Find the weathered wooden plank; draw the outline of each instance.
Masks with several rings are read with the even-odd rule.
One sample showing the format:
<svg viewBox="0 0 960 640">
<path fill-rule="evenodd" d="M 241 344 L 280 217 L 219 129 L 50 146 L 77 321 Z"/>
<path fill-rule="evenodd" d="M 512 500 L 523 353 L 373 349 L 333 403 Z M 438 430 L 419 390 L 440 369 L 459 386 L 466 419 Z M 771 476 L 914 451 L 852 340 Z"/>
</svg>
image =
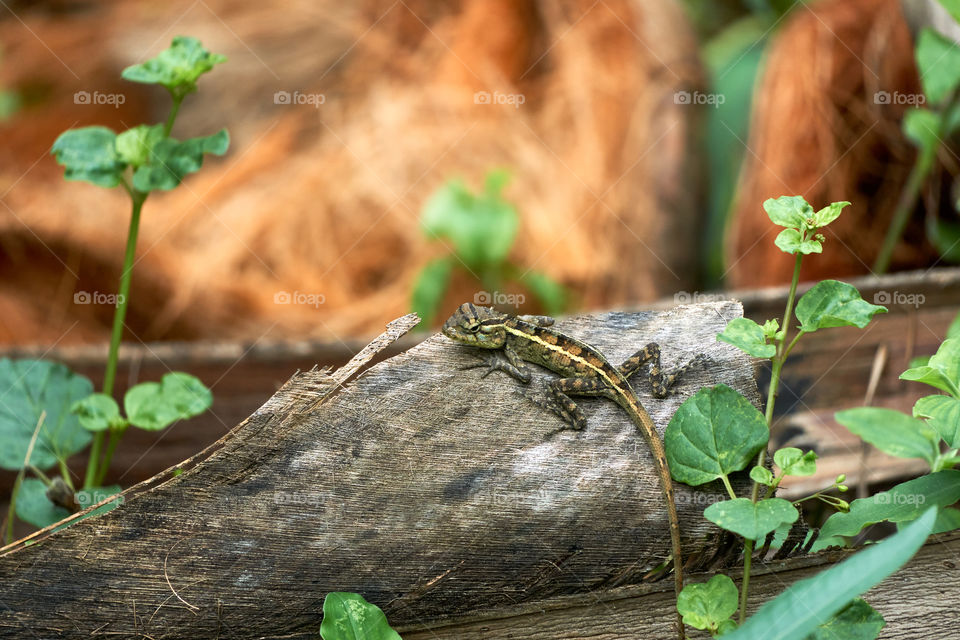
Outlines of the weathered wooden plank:
<svg viewBox="0 0 960 640">
<path fill-rule="evenodd" d="M 350 380 L 358 362 L 334 372 L 313 371 L 295 376 L 271 400 L 216 445 L 187 463 L 181 476 L 166 473 L 125 492 L 126 504 L 101 518 L 85 520 L 59 533 L 35 535 L 33 545 L 7 548 L 0 558 L 3 585 L 0 637 L 20 637 L 26 628 L 43 637 L 86 637 L 103 634 L 153 637 L 214 637 L 219 633 L 273 636 L 315 628 L 324 594 L 336 590 L 358 591 L 384 608 L 393 623 L 406 625 L 498 607 L 638 583 L 669 554 L 669 536 L 652 459 L 640 435 L 619 408 L 603 399 L 583 400 L 590 427 L 584 431 L 555 433 L 559 419 L 530 403 L 511 380 L 458 369 L 472 359 L 469 350 L 438 335 Z M 743 309 L 735 302 L 690 305 L 666 312 L 613 313 L 564 319 L 559 328 L 595 344 L 616 363 L 654 339 L 661 344 L 668 369 L 704 352 L 712 363 L 689 373 L 668 400 L 653 400 L 645 384 L 636 385 L 661 431 L 680 403 L 701 386 L 722 381 L 759 403 L 749 360 L 736 349 L 715 340 L 715 334 Z M 678 487 L 678 503 L 688 555 L 709 558 L 727 545 L 701 513 L 722 489 Z M 410 326 L 402 321 L 359 359 L 370 357 Z M 534 379 L 534 388 L 543 384 L 544 370 Z"/>
</svg>

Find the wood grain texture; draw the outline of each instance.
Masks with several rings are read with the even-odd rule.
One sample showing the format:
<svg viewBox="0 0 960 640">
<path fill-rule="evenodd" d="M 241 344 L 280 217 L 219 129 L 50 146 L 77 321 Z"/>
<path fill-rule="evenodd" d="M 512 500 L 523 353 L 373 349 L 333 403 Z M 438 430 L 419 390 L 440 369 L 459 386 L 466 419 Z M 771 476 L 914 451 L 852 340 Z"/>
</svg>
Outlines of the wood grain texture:
<svg viewBox="0 0 960 640">
<path fill-rule="evenodd" d="M 27 628 L 41 637 L 271 637 L 317 630 L 324 596 L 329 591 L 356 591 L 383 608 L 394 625 L 412 625 L 504 607 L 637 584 L 669 554 L 669 535 L 653 463 L 640 434 L 615 404 L 599 399 L 581 401 L 590 423 L 585 431 L 553 434 L 560 421 L 526 399 L 520 386 L 508 377 L 458 369 L 473 358 L 469 349 L 438 335 L 353 377 L 362 364 L 412 326 L 406 317 L 346 366 L 334 372 L 312 371 L 294 376 L 273 398 L 214 446 L 186 463 L 180 476 L 167 472 L 125 491 L 125 504 L 111 513 L 6 549 L 0 559 L 0 637 L 23 637 Z M 653 400 L 646 382 L 635 380 L 638 392 L 661 431 L 680 403 L 698 388 L 722 381 L 759 403 L 749 358 L 714 337 L 729 320 L 743 313 L 738 302 L 715 302 L 662 311 L 568 318 L 557 327 L 598 347 L 616 364 L 650 341 L 660 342 L 668 370 L 703 352 L 711 365 L 690 371 L 667 400 Z M 687 555 L 709 559 L 726 544 L 701 513 L 721 492 L 717 487 L 676 487 Z M 536 391 L 552 373 L 538 370 L 531 386 Z"/>
</svg>

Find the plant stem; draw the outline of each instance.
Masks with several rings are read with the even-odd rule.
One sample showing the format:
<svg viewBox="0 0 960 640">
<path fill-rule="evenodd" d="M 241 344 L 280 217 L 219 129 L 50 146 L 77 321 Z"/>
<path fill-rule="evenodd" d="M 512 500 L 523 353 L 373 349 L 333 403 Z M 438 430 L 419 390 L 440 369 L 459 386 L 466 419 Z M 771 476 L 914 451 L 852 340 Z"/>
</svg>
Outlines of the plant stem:
<svg viewBox="0 0 960 640">
<path fill-rule="evenodd" d="M 148 194 L 128 188 L 132 199 L 132 210 L 127 240 L 126 249 L 114 316 L 111 338 L 102 391 L 105 395 L 112 395 L 116 374 L 119 346 L 121 341 L 127 308 L 142 205 Z M 92 488 L 99 474 L 99 461 L 105 435 L 103 431 L 95 433 L 87 466 L 84 483 L 84 489 Z"/>
<path fill-rule="evenodd" d="M 170 136 L 174 122 L 181 104 L 186 94 L 182 94 L 171 92 L 171 95 L 173 102 L 169 115 L 164 127 L 164 136 L 165 138 Z"/>
<path fill-rule="evenodd" d="M 107 447 L 103 458 L 103 462 L 98 473 L 96 480 L 96 486 L 102 486 L 109 468 L 110 463 L 115 450 L 120 440 L 123 436 L 127 429 L 127 425 L 115 430 L 111 429 Z"/>
<path fill-rule="evenodd" d="M 744 549 L 744 569 L 740 596 L 739 619 L 739 624 L 742 625 L 746 619 L 746 612 L 747 598 L 749 583 L 750 572 L 752 561 L 752 555 L 754 547 L 754 540 L 746 539 Z"/>
<path fill-rule="evenodd" d="M 950 127 L 950 123 L 954 117 L 954 112 L 960 104 L 960 93 L 954 93 L 939 114 L 939 120 L 933 143 L 922 145 L 901 192 L 889 227 L 880 251 L 871 270 L 878 275 L 886 273 L 890 265 L 894 249 L 901 239 L 910 215 L 913 211 L 924 183 L 934 164 L 937 152 Z"/>
</svg>

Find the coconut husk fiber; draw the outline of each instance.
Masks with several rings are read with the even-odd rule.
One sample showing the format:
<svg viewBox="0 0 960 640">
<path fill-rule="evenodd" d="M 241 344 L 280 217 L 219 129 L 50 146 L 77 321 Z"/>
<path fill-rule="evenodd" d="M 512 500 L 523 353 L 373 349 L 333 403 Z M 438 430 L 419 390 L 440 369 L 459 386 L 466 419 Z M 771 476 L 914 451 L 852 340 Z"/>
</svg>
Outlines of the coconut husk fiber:
<svg viewBox="0 0 960 640">
<path fill-rule="evenodd" d="M 165 119 L 169 101 L 161 89 L 121 81 L 120 70 L 156 54 L 178 33 L 199 37 L 208 49 L 228 56 L 184 103 L 173 134 L 180 139 L 228 128 L 233 139 L 227 157 L 207 159 L 204 168 L 172 192 L 151 195 L 144 208 L 127 330 L 131 340 L 305 338 L 334 340 L 374 333 L 388 320 L 409 311 L 411 288 L 421 267 L 450 248 L 425 236 L 418 223 L 421 206 L 447 179 L 460 176 L 476 190 L 489 169 L 506 166 L 514 175 L 505 193 L 521 214 L 521 224 L 511 261 L 543 272 L 570 288 L 576 308 L 614 306 L 652 299 L 690 286 L 696 264 L 697 160 L 691 150 L 696 109 L 674 102 L 674 93 L 701 80 L 694 41 L 681 10 L 671 1 L 508 0 L 318 2 L 282 0 L 257 4 L 232 0 L 135 2 L 64 2 L 15 5 L 0 21 L 0 85 L 25 95 L 24 107 L 0 128 L 6 142 L 0 154 L 0 343 L 105 341 L 113 308 L 73 303 L 77 292 L 114 293 L 119 276 L 130 206 L 124 192 L 62 181 L 62 171 L 48 154 L 51 142 L 66 128 L 100 123 L 117 129 Z M 466 272 L 454 278 L 446 305 L 474 298 L 480 283 Z M 79 91 L 123 94 L 123 105 L 76 105 L 72 96 Z M 321 106 L 274 103 L 277 90 L 324 96 Z M 524 96 L 524 104 L 475 104 L 478 90 Z M 308 300 L 307 304 L 276 304 L 283 292 Z"/>
<path fill-rule="evenodd" d="M 764 69 L 756 91 L 751 132 L 732 219 L 727 255 L 729 283 L 736 287 L 756 287 L 790 282 L 794 261 L 772 244 L 779 228 L 773 226 L 760 205 L 767 198 L 800 193 L 817 208 L 842 199 L 852 203 L 835 223 L 825 229 L 824 253 L 803 261 L 802 279 L 809 280 L 867 274 L 876 257 L 916 153 L 901 131 L 901 120 L 910 103 L 875 99 L 876 94 L 922 95 L 913 58 L 913 43 L 897 0 L 834 0 L 797 4 L 770 45 Z M 891 271 L 930 266 L 938 262 L 937 251 L 925 240 L 921 204 L 894 255 Z"/>
</svg>

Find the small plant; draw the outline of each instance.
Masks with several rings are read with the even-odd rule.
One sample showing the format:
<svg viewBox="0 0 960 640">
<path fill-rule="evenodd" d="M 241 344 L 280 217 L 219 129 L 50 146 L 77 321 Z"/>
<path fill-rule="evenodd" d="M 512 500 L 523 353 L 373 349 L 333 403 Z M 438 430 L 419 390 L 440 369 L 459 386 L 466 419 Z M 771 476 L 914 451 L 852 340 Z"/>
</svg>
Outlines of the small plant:
<svg viewBox="0 0 960 640">
<path fill-rule="evenodd" d="M 323 640 L 401 640 L 401 636 L 389 626 L 385 615 L 379 607 L 368 602 L 359 594 L 343 592 L 330 592 L 325 598 L 323 608 L 324 616 L 320 631 Z"/>
<path fill-rule="evenodd" d="M 155 431 L 208 410 L 212 403 L 211 392 L 196 378 L 184 373 L 167 373 L 160 383 L 148 382 L 129 388 L 124 399 L 125 417 L 112 396 L 130 289 L 141 211 L 150 192 L 174 189 L 187 175 L 201 169 L 205 153 L 224 154 L 230 141 L 227 132 L 179 141 L 170 135 L 184 97 L 195 91 L 198 78 L 226 58 L 206 51 L 197 39 L 179 36 L 157 57 L 124 69 L 121 76 L 130 81 L 164 86 L 173 99 L 166 123 L 136 126 L 118 134 L 106 127 L 94 126 L 68 130 L 58 137 L 50 151 L 65 169 L 65 179 L 85 181 L 106 188 L 122 186 L 129 196 L 132 208 L 102 390 L 94 394 L 91 382 L 61 365 L 44 361 L 0 361 L 0 389 L 6 390 L 0 421 L 0 467 L 19 471 L 8 514 L 6 540 L 12 541 L 13 514 L 41 528 L 120 491 L 119 486 L 93 491 L 104 482 L 114 450 L 129 426 Z M 65 460 L 85 448 L 92 444 L 82 490 L 76 493 Z M 42 471 L 58 464 L 61 477 L 50 479 Z M 37 478 L 24 478 L 25 470 L 30 470 Z"/>
<path fill-rule="evenodd" d="M 906 111 L 902 124 L 904 134 L 918 149 L 916 158 L 897 202 L 892 219 L 880 251 L 873 266 L 873 272 L 881 274 L 888 270 L 895 247 L 902 237 L 911 213 L 915 208 L 924 184 L 935 165 L 938 151 L 960 127 L 960 53 L 955 41 L 928 27 L 919 32 L 915 50 L 915 59 L 921 82 L 926 106 L 912 107 Z M 927 213 L 925 226 L 927 237 L 944 258 L 952 262 L 960 262 L 960 222 L 939 219 L 936 211 L 931 209 Z M 954 2 L 940 2 L 956 21 L 960 21 L 960 5 Z M 960 202 L 953 205 L 960 210 Z"/>
<path fill-rule="evenodd" d="M 719 637 L 751 638 L 762 628 L 764 637 L 789 638 L 851 637 L 874 638 L 884 624 L 881 616 L 856 597 L 905 564 L 931 532 L 948 525 L 934 507 L 946 506 L 960 498 L 960 482 L 937 477 L 935 482 L 953 489 L 915 499 L 915 505 L 870 509 L 860 500 L 849 503 L 827 492 L 847 490 L 840 475 L 831 487 L 794 503 L 771 496 L 786 476 L 809 476 L 816 472 L 816 453 L 787 447 L 774 452 L 775 473 L 766 465 L 766 449 L 784 363 L 802 336 L 824 329 L 845 326 L 865 327 L 874 315 L 887 309 L 865 302 L 853 285 L 831 280 L 819 282 L 795 302 L 802 257 L 822 251 L 823 236 L 817 231 L 834 221 L 849 202 L 836 202 L 816 212 L 801 196 L 782 197 L 766 201 L 763 206 L 771 220 L 784 228 L 775 241 L 780 250 L 795 256 L 795 267 L 782 322 L 770 319 L 762 325 L 745 318 L 733 319 L 718 337 L 755 357 L 771 360 L 772 372 L 764 415 L 745 398 L 725 385 L 702 389 L 680 406 L 667 428 L 663 439 L 674 479 L 695 486 L 719 479 L 731 498 L 708 506 L 703 515 L 717 526 L 744 538 L 744 569 L 739 593 L 731 578 L 716 575 L 708 583 L 687 585 L 677 603 L 685 622 Z M 754 545 L 777 532 L 785 533 L 799 517 L 797 503 L 816 498 L 840 510 L 826 522 L 821 535 L 834 542 L 855 534 L 868 523 L 887 519 L 901 522 L 918 521 L 894 536 L 807 581 L 799 582 L 746 621 L 751 563 Z M 925 368 L 908 370 L 908 379 L 919 379 L 955 395 L 924 399 L 914 411 L 939 422 L 939 427 L 887 410 L 865 408 L 838 413 L 838 421 L 890 454 L 927 459 L 934 472 L 956 462 L 955 449 L 941 456 L 936 435 L 942 429 L 949 444 L 959 439 L 947 428 L 948 412 L 960 410 L 960 340 L 955 347 L 949 340 Z M 751 497 L 736 497 L 728 474 L 750 468 Z M 903 488 L 914 495 L 933 490 L 933 482 Z M 789 331 L 795 317 L 798 324 L 794 335 Z"/>
<path fill-rule="evenodd" d="M 495 305 L 506 282 L 516 282 L 531 292 L 549 315 L 561 314 L 566 308 L 566 292 L 562 286 L 541 272 L 519 266 L 509 261 L 508 256 L 515 240 L 519 219 L 515 208 L 500 194 L 510 178 L 505 171 L 491 171 L 486 177 L 484 191 L 475 195 L 459 180 L 451 180 L 427 201 L 421 214 L 421 227 L 429 239 L 439 239 L 450 247 L 450 255 L 432 260 L 420 272 L 412 293 L 412 309 L 422 317 L 426 326 L 431 324 L 448 288 L 454 271 L 461 270 L 475 278 L 485 290 L 477 294 L 475 303 L 485 305 Z"/>
</svg>

